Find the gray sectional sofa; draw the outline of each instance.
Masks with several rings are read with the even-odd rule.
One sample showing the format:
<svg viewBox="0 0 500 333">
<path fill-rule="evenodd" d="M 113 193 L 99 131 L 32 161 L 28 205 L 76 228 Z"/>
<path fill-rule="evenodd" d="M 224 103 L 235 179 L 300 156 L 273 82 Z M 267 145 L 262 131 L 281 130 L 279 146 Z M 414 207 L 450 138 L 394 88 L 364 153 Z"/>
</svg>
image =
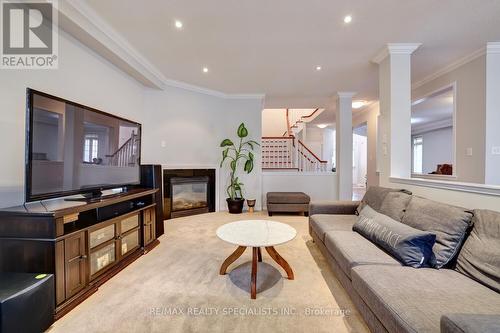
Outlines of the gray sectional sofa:
<svg viewBox="0 0 500 333">
<path fill-rule="evenodd" d="M 362 202 L 311 202 L 309 209 L 309 233 L 326 258 L 335 274 L 364 318 L 371 332 L 500 332 L 500 213 L 484 210 L 468 210 L 439 203 L 411 195 L 408 191 L 375 187 L 369 189 Z M 416 224 L 422 229 L 428 229 L 438 235 L 433 251 L 437 251 L 453 242 L 458 245 L 447 254 L 451 259 L 443 268 L 415 268 L 404 266 L 377 246 L 351 229 L 358 218 L 356 214 L 361 203 L 360 209 L 365 205 L 402 223 Z"/>
</svg>

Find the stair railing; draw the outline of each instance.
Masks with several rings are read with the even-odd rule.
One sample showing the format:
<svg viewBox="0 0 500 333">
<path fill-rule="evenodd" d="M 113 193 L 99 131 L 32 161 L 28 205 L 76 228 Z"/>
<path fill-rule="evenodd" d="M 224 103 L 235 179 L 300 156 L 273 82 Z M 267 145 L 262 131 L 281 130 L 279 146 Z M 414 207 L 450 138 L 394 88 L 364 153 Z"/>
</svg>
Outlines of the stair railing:
<svg viewBox="0 0 500 333">
<path fill-rule="evenodd" d="M 302 141 L 298 140 L 297 150 L 298 148 L 298 167 L 299 171 L 308 172 L 323 172 L 327 171 L 328 162 L 320 159 L 317 155 L 312 152 Z"/>
<path fill-rule="evenodd" d="M 292 135 L 288 137 L 262 137 L 262 169 L 292 169 L 296 168 L 293 163 L 295 139 Z"/>
<path fill-rule="evenodd" d="M 327 162 L 320 159 L 301 141 L 292 136 L 286 137 L 262 137 L 262 168 L 265 170 L 285 170 L 305 172 L 323 172 L 327 171 Z"/>
<path fill-rule="evenodd" d="M 131 137 L 119 147 L 117 151 L 110 155 L 106 155 L 109 159 L 109 165 L 122 167 L 125 166 L 135 166 L 137 162 L 137 148 L 140 143 L 139 140 L 139 136 L 134 133 L 132 133 Z"/>
</svg>

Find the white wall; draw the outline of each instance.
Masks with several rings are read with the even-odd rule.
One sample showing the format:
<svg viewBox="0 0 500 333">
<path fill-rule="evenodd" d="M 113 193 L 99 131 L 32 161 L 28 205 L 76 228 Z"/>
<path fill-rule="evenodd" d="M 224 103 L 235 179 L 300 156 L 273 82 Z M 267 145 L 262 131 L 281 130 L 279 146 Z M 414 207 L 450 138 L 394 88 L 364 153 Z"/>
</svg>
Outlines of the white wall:
<svg viewBox="0 0 500 333">
<path fill-rule="evenodd" d="M 379 103 L 375 103 L 353 116 L 353 127 L 357 127 L 365 122 L 367 126 L 367 187 L 379 185 L 379 175 L 377 171 L 377 151 L 378 127 Z"/>
<path fill-rule="evenodd" d="M 0 79 L 0 136 L 4 157 L 0 167 L 0 207 L 22 204 L 24 198 L 24 170 L 25 136 L 26 92 L 27 87 L 39 90 L 140 122 L 143 114 L 142 99 L 143 88 L 140 84 L 88 49 L 60 30 L 59 41 L 59 70 L 1 70 Z"/>
<path fill-rule="evenodd" d="M 305 137 L 299 138 L 313 153 L 321 159 L 328 162 L 327 170 L 331 170 L 332 166 L 332 158 L 334 161 L 335 147 L 335 130 L 331 128 L 327 127 L 322 129 L 313 124 L 307 124 L 304 129 L 301 133 L 305 134 Z"/>
<path fill-rule="evenodd" d="M 327 159 L 323 157 L 323 151 L 324 137 L 323 139 L 324 130 L 317 127 L 318 126 L 308 124 L 305 131 L 306 135 L 302 140 L 305 145 L 317 156 L 322 159 L 327 160 Z"/>
<path fill-rule="evenodd" d="M 364 186 L 367 181 L 367 138 L 368 137 L 356 134 L 353 134 L 353 186 Z"/>
<path fill-rule="evenodd" d="M 325 128 L 323 132 L 323 145 L 322 156 L 321 154 L 322 159 L 328 161 L 328 170 L 332 170 L 332 161 L 334 160 L 335 152 L 335 141 L 336 139 L 335 130 L 330 128 Z"/>
<path fill-rule="evenodd" d="M 486 138 L 485 143 L 485 183 L 488 184 L 500 185 L 500 154 L 497 152 L 500 147 L 500 130 L 499 132 L 500 119 L 500 43 L 488 43 L 486 59 L 486 91 L 485 134 Z M 494 154 L 493 150 L 497 151 Z"/>
<path fill-rule="evenodd" d="M 417 135 L 423 137 L 423 156 L 422 171 L 425 175 L 437 170 L 437 164 L 453 164 L 453 127 L 447 127 L 422 133 Z"/>
<path fill-rule="evenodd" d="M 59 54 L 59 70 L 2 70 L 0 78 L 0 138 L 3 145 L 4 160 L 0 165 L 0 208 L 20 204 L 24 201 L 24 173 L 26 88 L 29 87 L 142 123 L 142 162 L 162 164 L 168 166 L 214 167 L 218 169 L 221 153 L 218 147 L 223 137 L 236 137 L 236 128 L 241 122 L 245 122 L 253 138 L 258 140 L 261 135 L 261 119 L 262 101 L 258 99 L 226 99 L 169 87 L 163 91 L 146 90 L 142 85 L 62 31 L 60 31 Z M 251 175 L 242 177 L 248 195 L 260 199 L 261 195 L 261 184 L 260 153 L 256 153 L 255 169 Z M 226 200 L 224 194 L 226 174 L 221 172 L 222 179 L 219 184 L 220 202 Z M 163 139 L 166 143 L 166 148 L 160 147 Z M 219 208 L 226 209 L 225 202 Z"/>
<path fill-rule="evenodd" d="M 244 122 L 249 131 L 251 139 L 260 142 L 261 134 L 261 119 L 262 101 L 258 99 L 225 99 L 201 94 L 176 88 L 167 88 L 163 91 L 147 90 L 144 96 L 144 108 L 143 129 L 142 158 L 143 163 L 161 164 L 166 168 L 179 168 L 208 167 L 218 169 L 222 154 L 222 150 L 219 146 L 223 138 L 230 138 L 234 142 L 238 139 L 236 131 L 240 123 Z M 254 153 L 256 158 L 253 172 L 249 176 L 240 169 L 241 179 L 245 185 L 244 192 L 245 197 L 257 199 L 256 209 L 260 209 L 261 183 L 261 157 L 260 150 L 258 146 Z M 229 177 L 226 171 L 229 168 L 225 167 L 219 175 L 219 207 L 222 211 L 227 209 L 225 201 L 227 196 L 225 190 L 227 186 Z M 166 143 L 162 148 L 162 141 Z"/>
<path fill-rule="evenodd" d="M 263 172 L 262 177 L 262 181 L 263 185 L 262 190 L 262 200 L 265 206 L 266 200 L 265 196 L 267 192 L 277 191 L 280 192 L 286 191 L 299 192 L 303 192 L 307 194 L 311 197 L 311 200 L 337 200 L 337 175 L 334 173 L 308 173 L 286 172 Z"/>
</svg>

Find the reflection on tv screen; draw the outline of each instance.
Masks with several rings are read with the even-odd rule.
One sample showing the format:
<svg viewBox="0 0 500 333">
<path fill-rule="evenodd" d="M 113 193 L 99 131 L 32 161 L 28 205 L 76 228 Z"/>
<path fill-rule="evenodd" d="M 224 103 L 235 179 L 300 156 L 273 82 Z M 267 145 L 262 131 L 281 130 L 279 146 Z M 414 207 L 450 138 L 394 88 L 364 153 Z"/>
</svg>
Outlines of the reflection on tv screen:
<svg viewBox="0 0 500 333">
<path fill-rule="evenodd" d="M 139 181 L 140 125 L 110 115 L 80 107 L 71 103 L 33 93 L 31 133 L 32 137 L 31 162 L 31 195 L 37 195 L 84 190 L 85 189 L 131 184 Z"/>
</svg>

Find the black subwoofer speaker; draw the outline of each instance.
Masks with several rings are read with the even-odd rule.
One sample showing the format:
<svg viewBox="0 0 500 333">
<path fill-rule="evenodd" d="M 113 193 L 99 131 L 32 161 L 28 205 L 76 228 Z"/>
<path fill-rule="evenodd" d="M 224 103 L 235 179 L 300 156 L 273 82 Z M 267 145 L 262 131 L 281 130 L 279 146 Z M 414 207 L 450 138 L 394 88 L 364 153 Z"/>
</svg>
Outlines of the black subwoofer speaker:
<svg viewBox="0 0 500 333">
<path fill-rule="evenodd" d="M 141 186 L 148 188 L 155 188 L 159 191 L 155 194 L 156 212 L 156 238 L 164 234 L 164 223 L 163 200 L 162 165 L 141 165 Z"/>
<path fill-rule="evenodd" d="M 35 333 L 43 332 L 51 326 L 54 321 L 55 300 L 54 297 L 54 279 L 52 274 L 14 273 L 0 273 L 0 332 L 5 333 L 18 332 Z"/>
</svg>

